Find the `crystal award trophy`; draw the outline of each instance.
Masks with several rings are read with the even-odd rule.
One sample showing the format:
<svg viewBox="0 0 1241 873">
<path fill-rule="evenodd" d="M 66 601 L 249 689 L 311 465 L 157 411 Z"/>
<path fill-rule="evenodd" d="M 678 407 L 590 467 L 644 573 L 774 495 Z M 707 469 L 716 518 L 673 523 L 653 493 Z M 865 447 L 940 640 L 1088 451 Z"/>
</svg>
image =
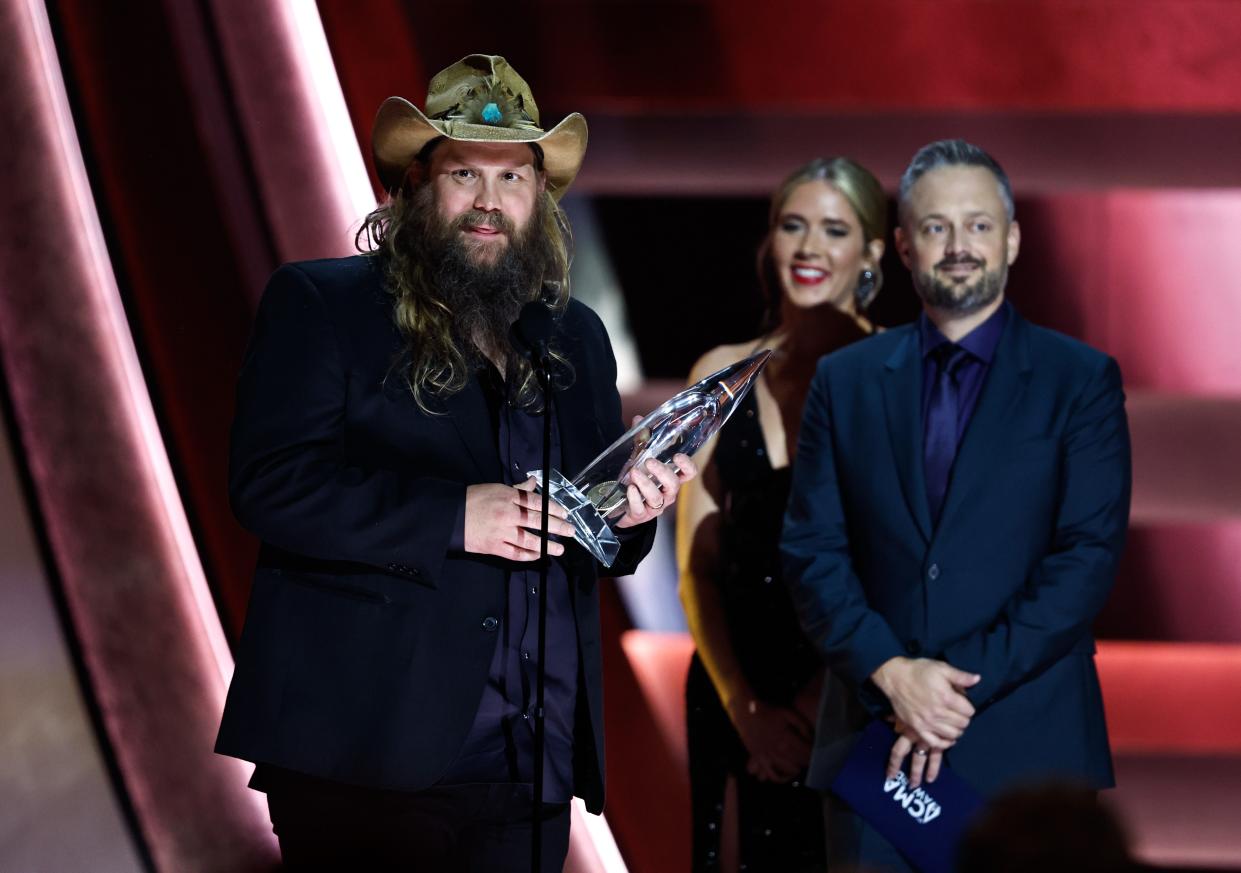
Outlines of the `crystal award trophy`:
<svg viewBox="0 0 1241 873">
<path fill-rule="evenodd" d="M 577 539 L 604 567 L 610 567 L 616 558 L 620 544 L 608 521 L 625 513 L 627 488 L 635 469 L 641 475 L 648 458 L 668 463 L 677 452 L 692 455 L 722 427 L 750 388 L 771 354 L 771 350 L 764 350 L 712 374 L 679 393 L 647 415 L 601 454 L 571 481 L 554 469 L 549 474 L 550 497 L 566 509 Z M 541 470 L 528 473 L 541 484 L 543 479 Z"/>
</svg>

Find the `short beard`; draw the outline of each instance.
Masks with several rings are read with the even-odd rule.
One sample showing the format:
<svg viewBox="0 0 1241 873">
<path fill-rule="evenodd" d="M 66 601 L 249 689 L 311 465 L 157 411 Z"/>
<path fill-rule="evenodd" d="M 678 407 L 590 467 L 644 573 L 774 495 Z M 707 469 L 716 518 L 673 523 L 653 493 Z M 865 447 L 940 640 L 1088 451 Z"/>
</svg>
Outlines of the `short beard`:
<svg viewBox="0 0 1241 873">
<path fill-rule="evenodd" d="M 453 331 L 474 366 L 481 366 L 484 357 L 503 363 L 511 351 L 509 332 L 524 304 L 539 297 L 542 280 L 554 260 L 551 243 L 544 233 L 546 206 L 541 197 L 525 227 L 519 231 L 510 219 L 499 213 L 468 213 L 447 221 L 439 215 L 430 185 L 417 189 L 411 203 L 415 223 L 421 225 L 414 235 L 414 262 L 421 264 L 441 303 L 452 312 Z M 506 240 L 491 262 L 483 261 L 462 232 L 470 226 L 489 226 L 503 233 Z"/>
<path fill-rule="evenodd" d="M 936 265 L 936 269 L 958 263 L 972 263 L 978 265 L 982 272 L 973 283 L 969 285 L 937 278 L 933 272 L 912 274 L 913 284 L 919 296 L 926 305 L 942 312 L 959 316 L 970 315 L 983 309 L 998 299 L 1006 286 L 1008 267 L 1005 262 L 998 270 L 987 270 L 985 261 L 972 258 L 945 258 Z"/>
</svg>

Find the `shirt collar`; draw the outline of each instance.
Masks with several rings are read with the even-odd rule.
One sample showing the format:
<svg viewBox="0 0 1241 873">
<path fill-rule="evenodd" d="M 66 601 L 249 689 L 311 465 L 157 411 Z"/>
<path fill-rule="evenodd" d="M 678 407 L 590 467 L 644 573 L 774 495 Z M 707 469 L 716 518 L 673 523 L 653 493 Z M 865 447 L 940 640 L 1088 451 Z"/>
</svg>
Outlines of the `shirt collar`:
<svg viewBox="0 0 1241 873">
<path fill-rule="evenodd" d="M 976 358 L 989 365 L 991 362 L 1007 321 L 1011 304 L 1006 300 L 992 315 L 956 343 Z M 919 317 L 919 331 L 923 359 L 927 357 L 939 346 L 950 342 L 938 329 L 923 312 Z"/>
</svg>

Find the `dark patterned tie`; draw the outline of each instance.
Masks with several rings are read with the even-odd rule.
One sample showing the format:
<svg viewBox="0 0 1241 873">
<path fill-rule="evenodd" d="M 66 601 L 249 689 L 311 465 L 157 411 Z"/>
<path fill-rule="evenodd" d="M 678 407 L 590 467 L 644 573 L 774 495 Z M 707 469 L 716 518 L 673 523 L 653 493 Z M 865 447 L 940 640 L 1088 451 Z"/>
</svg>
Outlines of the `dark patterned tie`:
<svg viewBox="0 0 1241 873">
<path fill-rule="evenodd" d="M 926 412 L 926 422 L 924 436 L 924 457 L 928 502 L 934 524 L 938 523 L 957 447 L 959 407 L 959 387 L 957 383 L 957 373 L 969 353 L 961 347 L 951 343 L 945 343 L 933 350 L 931 356 L 937 366 L 936 375 Z"/>
</svg>

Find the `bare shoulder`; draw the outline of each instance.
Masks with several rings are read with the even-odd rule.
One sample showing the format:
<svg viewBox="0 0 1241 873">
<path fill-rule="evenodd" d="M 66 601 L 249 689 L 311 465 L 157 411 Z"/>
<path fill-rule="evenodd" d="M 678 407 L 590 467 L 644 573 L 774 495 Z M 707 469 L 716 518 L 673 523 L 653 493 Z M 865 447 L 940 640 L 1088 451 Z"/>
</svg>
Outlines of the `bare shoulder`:
<svg viewBox="0 0 1241 873">
<path fill-rule="evenodd" d="M 743 359 L 754 352 L 756 343 L 753 339 L 742 343 L 720 345 L 710 350 L 701 356 L 691 369 L 688 382 L 692 383 L 700 380 L 710 374 Z"/>
</svg>

